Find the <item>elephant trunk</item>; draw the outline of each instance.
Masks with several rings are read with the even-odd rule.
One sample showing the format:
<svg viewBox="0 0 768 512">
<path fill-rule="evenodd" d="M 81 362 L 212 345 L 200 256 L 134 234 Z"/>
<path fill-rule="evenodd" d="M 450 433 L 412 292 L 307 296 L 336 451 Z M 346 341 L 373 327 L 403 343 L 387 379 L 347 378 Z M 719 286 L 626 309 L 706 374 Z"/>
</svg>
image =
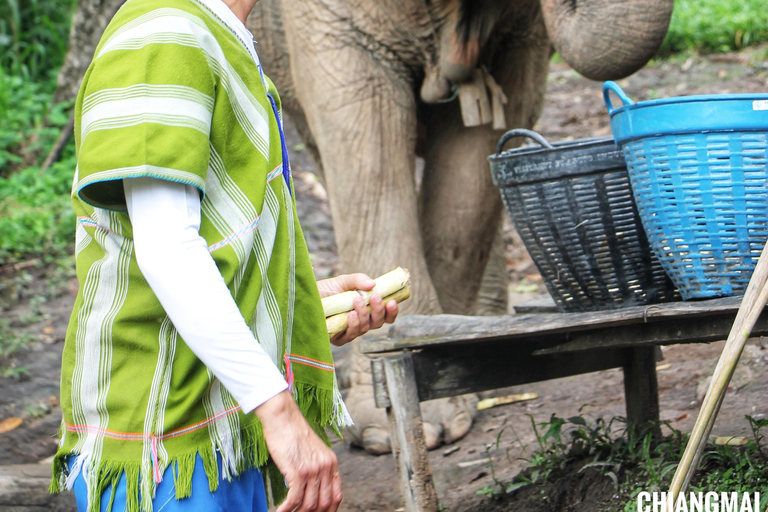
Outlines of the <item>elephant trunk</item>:
<svg viewBox="0 0 768 512">
<path fill-rule="evenodd" d="M 667 32 L 673 8 L 673 0 L 540 0 L 548 33 L 556 50 L 568 64 L 585 77 L 595 80 L 617 79 L 630 75 L 642 67 L 658 50 Z"/>
</svg>

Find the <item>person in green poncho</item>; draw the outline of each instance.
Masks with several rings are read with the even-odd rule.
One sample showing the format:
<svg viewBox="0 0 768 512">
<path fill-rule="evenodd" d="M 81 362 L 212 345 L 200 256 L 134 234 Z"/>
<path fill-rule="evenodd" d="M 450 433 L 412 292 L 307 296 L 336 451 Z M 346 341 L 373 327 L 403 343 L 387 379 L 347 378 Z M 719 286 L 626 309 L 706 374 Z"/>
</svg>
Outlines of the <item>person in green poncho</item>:
<svg viewBox="0 0 768 512">
<path fill-rule="evenodd" d="M 278 95 L 271 81 L 263 74 L 245 19 L 257 0 L 128 0 L 111 22 L 100 41 L 77 98 L 75 132 L 78 161 L 71 198 L 77 215 L 76 258 L 80 287 L 66 337 L 62 366 L 61 400 L 63 415 L 59 447 L 53 466 L 52 491 L 74 490 L 80 511 L 267 511 L 265 479 L 280 511 L 335 511 L 342 496 L 336 458 L 327 446 L 325 427 L 337 429 L 351 422 L 338 390 L 320 297 L 347 290 L 371 290 L 375 283 L 362 273 L 316 282 L 296 213 Z M 360 298 L 349 316 L 349 328 L 333 342 L 340 345 L 397 317 L 397 303 L 372 295 L 370 313 Z"/>
</svg>

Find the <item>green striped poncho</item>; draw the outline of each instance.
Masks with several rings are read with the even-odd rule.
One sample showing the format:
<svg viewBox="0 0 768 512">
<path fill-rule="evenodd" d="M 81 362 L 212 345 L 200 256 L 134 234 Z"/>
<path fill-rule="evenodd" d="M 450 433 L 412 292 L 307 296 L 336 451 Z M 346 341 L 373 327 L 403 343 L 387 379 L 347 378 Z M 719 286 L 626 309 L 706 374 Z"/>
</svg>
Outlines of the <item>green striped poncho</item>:
<svg viewBox="0 0 768 512">
<path fill-rule="evenodd" d="M 77 97 L 75 130 L 78 165 L 71 198 L 77 215 L 76 262 L 80 286 L 67 334 L 62 363 L 61 401 L 63 416 L 60 444 L 54 463 L 51 490 L 57 492 L 72 484 L 79 468 L 67 475 L 66 458 L 79 453 L 78 461 L 88 465 L 89 510 L 99 510 L 101 493 L 126 473 L 129 511 L 151 511 L 156 481 L 170 464 L 175 468 L 177 499 L 190 495 L 195 456 L 202 457 L 212 491 L 221 479 L 263 465 L 276 501 L 284 496 L 284 480 L 269 461 L 260 423 L 254 414 L 243 415 L 229 393 L 184 343 L 140 272 L 133 249 L 132 231 L 122 190 L 122 179 L 147 176 L 194 185 L 203 196 L 201 233 L 242 314 L 258 340 L 285 375 L 292 375 L 294 397 L 310 424 L 325 438 L 323 426 L 339 427 L 349 420 L 337 388 L 322 308 L 306 245 L 297 219 L 282 139 L 279 96 L 235 34 L 208 9 L 194 0 L 129 0 L 114 17 L 100 42 Z M 223 476 L 218 473 L 217 457 L 222 457 Z"/>
</svg>

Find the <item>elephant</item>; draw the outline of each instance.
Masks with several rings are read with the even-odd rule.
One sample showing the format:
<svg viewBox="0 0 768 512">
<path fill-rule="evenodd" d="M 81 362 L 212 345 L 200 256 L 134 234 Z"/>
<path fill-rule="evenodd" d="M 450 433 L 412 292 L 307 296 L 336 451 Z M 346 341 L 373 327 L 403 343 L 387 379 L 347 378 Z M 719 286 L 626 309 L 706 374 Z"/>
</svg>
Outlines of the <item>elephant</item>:
<svg viewBox="0 0 768 512">
<path fill-rule="evenodd" d="M 593 80 L 618 79 L 637 71 L 656 53 L 668 29 L 674 0 L 260 0 L 246 24 L 254 34 L 263 69 L 280 90 L 282 104 L 317 163 L 328 195 L 342 271 L 363 271 L 374 277 L 400 265 L 409 269 L 412 277 L 412 299 L 402 305 L 402 314 L 507 314 L 503 246 L 499 235 L 503 206 L 486 164 L 504 128 L 532 128 L 542 111 L 550 58 L 555 50 L 577 72 Z M 374 454 L 390 450 L 384 413 L 373 406 L 369 363 L 355 346 L 351 351 L 351 386 L 346 400 L 357 426 L 351 431 L 354 442 Z M 455 440 L 468 433 L 475 414 L 472 398 L 458 397 L 436 404 L 421 404 L 428 447 Z M 479 69 L 491 88 L 502 91 L 500 122 L 466 127 L 461 113 L 465 105 L 453 97 L 477 82 Z M 417 173 L 417 156 L 424 167 Z"/>
</svg>

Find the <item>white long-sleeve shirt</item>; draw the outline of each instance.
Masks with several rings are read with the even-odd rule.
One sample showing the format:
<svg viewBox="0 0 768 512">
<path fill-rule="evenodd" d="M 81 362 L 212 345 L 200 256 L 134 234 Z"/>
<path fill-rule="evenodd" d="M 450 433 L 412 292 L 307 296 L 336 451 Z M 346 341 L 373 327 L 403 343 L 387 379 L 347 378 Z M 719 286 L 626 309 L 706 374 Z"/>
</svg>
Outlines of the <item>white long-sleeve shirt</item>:
<svg viewBox="0 0 768 512">
<path fill-rule="evenodd" d="M 249 412 L 289 386 L 247 326 L 209 253 L 205 241 L 198 233 L 201 219 L 199 192 L 192 186 L 149 178 L 124 180 L 126 200 L 133 228 L 135 248 L 139 267 L 176 328 L 190 348 L 232 394 L 244 412 Z M 243 43 L 256 64 L 260 68 L 252 34 L 242 22 L 222 0 L 199 0 L 230 28 Z"/>
<path fill-rule="evenodd" d="M 192 351 L 213 373 L 231 393 L 244 412 L 249 412 L 288 387 L 285 379 L 249 329 L 207 248 L 205 241 L 199 234 L 201 207 L 199 191 L 192 186 L 153 178 L 124 179 L 126 202 L 133 229 L 134 244 L 139 268 L 176 328 Z"/>
</svg>

